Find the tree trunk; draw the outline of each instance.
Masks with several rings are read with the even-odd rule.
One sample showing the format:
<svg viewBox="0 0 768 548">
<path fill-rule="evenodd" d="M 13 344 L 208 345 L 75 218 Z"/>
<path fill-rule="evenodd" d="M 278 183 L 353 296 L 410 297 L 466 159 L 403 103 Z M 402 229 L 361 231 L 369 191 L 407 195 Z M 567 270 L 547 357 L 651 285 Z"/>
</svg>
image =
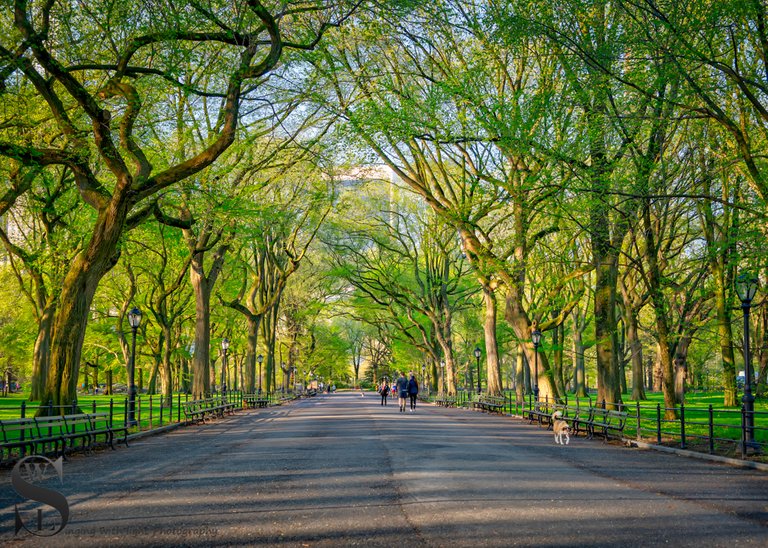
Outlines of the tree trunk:
<svg viewBox="0 0 768 548">
<path fill-rule="evenodd" d="M 558 394 L 564 394 L 567 390 L 565 378 L 565 370 L 563 358 L 564 344 L 564 326 L 560 324 L 552 330 L 553 344 L 553 374 L 557 387 Z"/>
<path fill-rule="evenodd" d="M 496 335 L 497 327 L 496 295 L 493 289 L 484 285 L 483 288 L 483 296 L 485 304 L 485 315 L 484 328 L 486 364 L 487 394 L 496 396 L 501 395 L 502 391 L 498 351 L 498 345 Z"/>
<path fill-rule="evenodd" d="M 161 367 L 162 361 L 162 356 L 155 356 L 155 359 L 153 363 L 148 384 L 148 394 L 153 395 L 157 393 L 157 382 Z"/>
<path fill-rule="evenodd" d="M 677 413 L 676 409 L 678 404 L 675 391 L 675 366 L 666 334 L 659 334 L 660 363 L 662 375 L 662 389 L 664 398 L 665 410 L 665 418 L 672 420 L 677 418 Z"/>
<path fill-rule="evenodd" d="M 526 395 L 530 393 L 530 376 L 525 353 L 519 349 L 517 353 L 516 368 L 516 401 L 518 405 L 524 402 Z"/>
<path fill-rule="evenodd" d="M 587 392 L 585 374 L 585 369 L 584 348 L 582 338 L 582 330 L 579 322 L 575 316 L 579 314 L 578 309 L 574 314 L 574 324 L 572 337 L 574 368 L 574 394 L 578 397 L 587 397 Z"/>
<path fill-rule="evenodd" d="M 732 320 L 732 313 L 727 301 L 727 289 L 724 285 L 725 274 L 719 263 L 711 262 L 711 268 L 715 285 L 715 304 L 717 324 L 717 332 L 722 362 L 722 378 L 724 389 L 724 406 L 729 407 L 737 405 L 736 371 L 736 367 L 733 343 Z"/>
<path fill-rule="evenodd" d="M 173 392 L 172 352 L 171 343 L 172 329 L 168 326 L 163 326 L 164 338 L 166 342 L 164 346 L 162 355 L 161 376 L 162 393 L 164 402 L 169 402 L 172 400 Z"/>
<path fill-rule="evenodd" d="M 660 392 L 664 389 L 662 388 L 663 382 L 663 368 L 661 360 L 661 348 L 657 342 L 657 354 L 656 354 L 653 366 L 653 391 Z"/>
<path fill-rule="evenodd" d="M 757 309 L 756 317 L 759 328 L 755 337 L 757 343 L 756 348 L 755 357 L 758 376 L 756 383 L 755 395 L 763 398 L 766 394 L 766 385 L 768 381 L 768 310 L 764 305 Z"/>
<path fill-rule="evenodd" d="M 40 401 L 43 397 L 49 369 L 51 349 L 51 341 L 54 317 L 56 308 L 55 304 L 48 304 L 42 311 L 38 324 L 38 332 L 33 353 L 33 367 L 30 396 L 30 401 Z"/>
<path fill-rule="evenodd" d="M 195 309 L 196 313 L 195 326 L 195 349 L 193 357 L 191 370 L 192 378 L 192 399 L 201 399 L 207 397 L 211 394 L 210 363 L 210 299 L 211 289 L 199 263 L 197 262 L 190 269 L 190 276 L 195 296 Z"/>
<path fill-rule="evenodd" d="M 57 414 L 76 401 L 76 390 L 83 342 L 94 294 L 102 277 L 114 266 L 117 260 L 117 246 L 125 219 L 127 205 L 123 203 L 111 204 L 115 208 L 100 212 L 92 237 L 86 249 L 75 258 L 63 282 L 60 295 L 59 306 L 55 315 L 51 340 L 51 360 L 45 390 L 41 399 L 42 404 L 52 403 Z M 38 410 L 38 414 L 45 414 L 47 407 L 41 406 Z"/>
<path fill-rule="evenodd" d="M 608 409 L 621 400 L 621 392 L 619 380 L 619 375 L 615 353 L 614 340 L 617 322 L 615 317 L 616 301 L 617 260 L 611 253 L 605 253 L 596 252 L 595 247 L 600 248 L 600 245 L 593 245 L 593 252 L 595 256 L 595 271 L 596 275 L 594 305 L 597 367 L 597 379 L 598 401 L 605 401 Z"/>
<path fill-rule="evenodd" d="M 248 393 L 255 393 L 256 389 L 258 341 L 258 333 L 262 316 L 256 315 L 247 317 L 247 345 L 245 361 L 245 374 L 244 379 L 245 385 L 244 390 Z"/>
<path fill-rule="evenodd" d="M 627 341 L 630 351 L 630 358 L 632 366 L 632 400 L 639 401 L 647 399 L 645 394 L 644 385 L 643 353 L 642 344 L 639 338 L 636 311 L 629 304 L 625 303 L 624 310 L 624 320 L 626 328 L 626 335 Z"/>
</svg>

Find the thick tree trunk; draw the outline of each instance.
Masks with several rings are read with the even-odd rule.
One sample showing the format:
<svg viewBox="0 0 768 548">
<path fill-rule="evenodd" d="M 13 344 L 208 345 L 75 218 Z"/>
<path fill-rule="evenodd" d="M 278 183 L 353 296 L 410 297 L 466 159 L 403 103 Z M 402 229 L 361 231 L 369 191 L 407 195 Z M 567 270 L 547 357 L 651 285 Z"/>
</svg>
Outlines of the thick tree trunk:
<svg viewBox="0 0 768 548">
<path fill-rule="evenodd" d="M 561 323 L 552 330 L 553 344 L 553 361 L 552 359 L 553 376 L 556 382 L 558 394 L 564 394 L 567 389 L 565 378 L 565 370 L 563 358 L 564 344 L 564 327 Z"/>
<path fill-rule="evenodd" d="M 692 335 L 685 333 L 681 338 L 676 347 L 674 361 L 675 373 L 675 397 L 678 403 L 684 403 L 686 376 L 687 378 L 687 357 Z"/>
<path fill-rule="evenodd" d="M 247 344 L 245 361 L 244 390 L 248 393 L 256 393 L 257 362 L 258 343 L 258 333 L 261 321 L 261 314 L 247 317 Z"/>
<path fill-rule="evenodd" d="M 502 391 L 498 351 L 498 345 L 496 336 L 497 324 L 496 296 L 493 289 L 484 285 L 483 288 L 483 295 L 485 306 L 485 316 L 484 327 L 486 366 L 487 392 L 491 395 L 501 395 Z"/>
<path fill-rule="evenodd" d="M 626 336 L 630 351 L 630 358 L 632 366 L 632 392 L 631 399 L 637 401 L 646 400 L 644 385 L 644 377 L 642 344 L 639 338 L 636 312 L 630 306 L 625 304 L 624 311 L 624 319 L 626 327 Z"/>
<path fill-rule="evenodd" d="M 525 399 L 526 395 L 531 392 L 530 377 L 529 370 L 524 352 L 518 347 L 518 351 L 516 355 L 516 401 L 519 406 Z"/>
<path fill-rule="evenodd" d="M 87 248 L 76 257 L 63 281 L 51 337 L 51 358 L 45 390 L 41 399 L 42 404 L 52 403 L 57 414 L 70 407 L 77 397 L 76 390 L 83 342 L 94 294 L 102 277 L 115 265 L 118 257 L 117 247 L 127 212 L 127 205 L 123 202 L 112 202 L 110 207 L 100 213 Z M 44 414 L 46 408 L 42 405 L 37 413 Z"/>
<path fill-rule="evenodd" d="M 593 245 L 593 252 L 595 256 L 595 292 L 594 305 L 596 348 L 598 401 L 605 401 L 608 408 L 621 401 L 621 391 L 619 379 L 618 363 L 615 354 L 614 338 L 617 323 L 615 314 L 616 304 L 617 259 L 612 253 L 600 253 L 594 248 L 600 248 L 600 245 Z"/>
<path fill-rule="evenodd" d="M 540 400 L 556 401 L 558 395 L 555 387 L 550 381 L 550 368 L 546 353 L 539 349 L 538 356 L 531 339 L 532 325 L 517 298 L 515 292 L 511 291 L 507 294 L 506 307 L 506 319 L 521 342 L 521 348 L 525 355 L 531 369 L 532 383 L 538 387 Z M 533 379 L 537 370 L 538 368 L 538 379 Z"/>
<path fill-rule="evenodd" d="M 585 370 L 584 347 L 582 337 L 582 330 L 578 322 L 574 320 L 574 325 L 572 337 L 574 368 L 574 394 L 578 397 L 587 397 L 587 392 Z"/>
<path fill-rule="evenodd" d="M 171 340 L 172 332 L 170 326 L 163 326 L 164 339 L 166 343 L 163 348 L 162 356 L 161 375 L 161 380 L 163 400 L 166 404 L 171 401 L 173 393 L 172 355 Z"/>
<path fill-rule="evenodd" d="M 47 408 L 43 405 L 53 403 L 54 413 L 58 414 L 69 408 L 77 398 L 76 391 L 83 342 L 93 296 L 101 277 L 115 264 L 109 259 L 116 246 L 103 244 L 92 251 L 101 260 L 89 260 L 81 255 L 76 259 L 63 284 L 59 308 L 53 325 L 51 360 L 45 390 L 41 399 L 42 405 L 37 413 L 45 413 Z"/>
<path fill-rule="evenodd" d="M 148 394 L 153 395 L 157 393 L 157 385 L 158 377 L 160 372 L 162 361 L 162 356 L 156 357 L 151 369 L 150 374 L 148 385 Z"/>
<path fill-rule="evenodd" d="M 55 304 L 49 304 L 43 309 L 38 322 L 38 332 L 33 353 L 33 367 L 30 396 L 30 401 L 38 401 L 42 400 L 44 393 L 49 369 L 51 350 L 51 341 L 53 325 L 56 308 Z"/>
<path fill-rule="evenodd" d="M 718 263 L 712 262 L 711 267 L 715 284 L 715 305 L 717 324 L 717 332 L 722 364 L 722 378 L 724 389 L 724 405 L 728 407 L 737 405 L 736 368 L 733 344 L 732 319 L 732 314 L 726 298 L 727 290 L 724 286 L 724 278 L 725 274 Z"/>
<path fill-rule="evenodd" d="M 663 388 L 663 368 L 661 358 L 661 349 L 659 344 L 657 342 L 657 353 L 653 365 L 653 392 L 662 392 Z"/>
<path fill-rule="evenodd" d="M 190 276 L 195 297 L 196 310 L 195 331 L 195 349 L 193 357 L 191 370 L 192 378 L 192 395 L 193 399 L 205 398 L 211 394 L 210 364 L 210 299 L 211 289 L 205 276 L 201 272 L 199 265 L 194 265 L 190 270 Z"/>
</svg>

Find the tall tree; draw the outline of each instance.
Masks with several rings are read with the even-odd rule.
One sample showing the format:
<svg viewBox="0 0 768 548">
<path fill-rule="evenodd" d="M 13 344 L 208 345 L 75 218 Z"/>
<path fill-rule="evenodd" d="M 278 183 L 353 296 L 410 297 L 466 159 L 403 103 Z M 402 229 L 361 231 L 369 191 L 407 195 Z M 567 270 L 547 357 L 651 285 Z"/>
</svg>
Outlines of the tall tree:
<svg viewBox="0 0 768 548">
<path fill-rule="evenodd" d="M 117 263 L 121 236 L 153 213 L 163 219 L 158 207 L 158 194 L 213 164 L 235 139 L 243 100 L 258 95 L 258 80 L 277 67 L 286 48 L 312 48 L 329 26 L 348 16 L 344 6 L 330 8 L 322 4 L 281 3 L 270 10 L 257 0 L 253 0 L 241 9 L 209 11 L 193 1 L 188 5 L 160 1 L 152 17 L 141 17 L 142 7 L 106 3 L 98 9 L 70 10 L 70 6 L 52 2 L 31 5 L 27 0 L 20 0 L 3 9 L 14 25 L 4 33 L 0 49 L 4 90 L 12 79 L 34 88 L 28 121 L 38 132 L 4 130 L 0 136 L 0 154 L 32 168 L 61 164 L 71 171 L 81 198 L 95 212 L 91 237 L 71 263 L 64 279 L 53 324 L 50 368 L 43 399 L 50 399 L 56 406 L 70 404 L 74 399 L 83 340 L 91 301 L 101 278 Z M 150 151 L 149 130 L 159 136 L 165 134 L 164 117 L 147 98 L 174 87 L 218 105 L 218 120 L 200 148 L 191 151 L 182 161 L 173 162 L 159 145 Z M 217 75 L 206 80 L 207 90 L 186 85 L 197 78 L 183 73 L 178 58 L 198 59 L 200 68 Z M 46 139 L 46 133 L 61 135 L 57 140 Z M 115 40 L 114 28 L 123 36 Z"/>
</svg>

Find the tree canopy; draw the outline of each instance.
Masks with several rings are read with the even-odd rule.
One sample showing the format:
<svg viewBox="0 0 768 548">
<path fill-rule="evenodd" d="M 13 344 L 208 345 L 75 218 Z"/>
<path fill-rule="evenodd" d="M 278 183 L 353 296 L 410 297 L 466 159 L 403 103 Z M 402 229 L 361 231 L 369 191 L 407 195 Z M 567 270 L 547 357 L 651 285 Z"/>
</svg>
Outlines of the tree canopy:
<svg viewBox="0 0 768 548">
<path fill-rule="evenodd" d="M 129 363 L 127 311 L 138 305 L 144 313 L 137 356 L 152 391 L 206 394 L 220 386 L 284 391 L 319 377 L 338 383 L 376 382 L 399 368 L 420 371 L 432 388 L 452 394 L 473 382 L 476 347 L 482 352 L 485 391 L 515 390 L 520 399 L 536 387 L 545 398 L 593 390 L 610 406 L 649 390 L 663 391 L 669 409 L 683 401 L 686 385 L 723 387 L 727 406 L 736 404 L 737 378 L 745 373 L 736 279 L 742 271 L 768 282 L 764 249 L 768 192 L 766 149 L 768 50 L 764 2 L 559 0 L 555 2 L 438 0 L 427 4 L 405 1 L 89 2 L 76 10 L 55 0 L 6 2 L 0 20 L 0 239 L 5 250 L 3 307 L 0 358 L 12 374 L 32 386 L 31 397 L 63 405 L 74 402 L 86 362 L 122 378 Z M 768 365 L 768 316 L 761 289 L 751 304 L 758 393 L 765 393 Z M 234 366 L 225 372 L 218 348 L 222 339 L 230 340 Z M 542 344 L 532 344 L 532 332 L 542 332 Z"/>
</svg>

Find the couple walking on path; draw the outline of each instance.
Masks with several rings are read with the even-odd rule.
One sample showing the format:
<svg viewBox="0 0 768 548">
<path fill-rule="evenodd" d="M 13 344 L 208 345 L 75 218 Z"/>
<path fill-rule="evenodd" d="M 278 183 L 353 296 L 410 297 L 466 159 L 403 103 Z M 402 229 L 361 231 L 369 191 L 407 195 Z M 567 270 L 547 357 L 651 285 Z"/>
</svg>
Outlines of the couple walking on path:
<svg viewBox="0 0 768 548">
<path fill-rule="evenodd" d="M 398 395 L 399 401 L 400 412 L 405 412 L 406 408 L 406 400 L 410 400 L 410 412 L 415 412 L 416 400 L 419 389 L 418 383 L 413 372 L 409 372 L 409 377 L 407 380 L 404 373 L 400 372 L 395 387 Z"/>
</svg>

